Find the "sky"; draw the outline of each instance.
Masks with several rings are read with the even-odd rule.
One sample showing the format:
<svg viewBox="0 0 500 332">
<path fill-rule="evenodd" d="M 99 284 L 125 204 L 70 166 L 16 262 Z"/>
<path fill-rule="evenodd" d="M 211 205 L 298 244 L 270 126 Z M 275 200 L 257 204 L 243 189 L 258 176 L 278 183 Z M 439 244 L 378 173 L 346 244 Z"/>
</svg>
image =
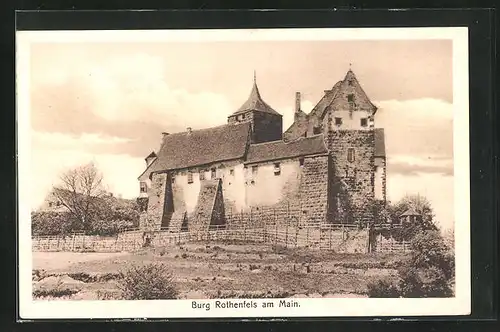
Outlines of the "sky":
<svg viewBox="0 0 500 332">
<path fill-rule="evenodd" d="M 162 132 L 184 131 L 188 127 L 199 129 L 226 123 L 228 115 L 237 110 L 250 94 L 255 69 L 258 85 L 263 99 L 282 115 L 285 129 L 292 123 L 295 92 L 301 91 L 303 111 L 309 112 L 327 90 L 344 77 L 350 66 L 368 96 L 378 108 L 374 126 L 385 128 L 386 135 L 388 200 L 396 201 L 406 194 L 421 194 L 429 199 L 434 209 L 438 223 L 444 228 L 453 228 L 453 127 L 452 44 L 450 40 L 372 40 L 368 41 L 319 41 L 183 42 L 47 43 L 31 44 L 30 59 L 31 173 L 32 177 L 31 205 L 34 209 L 41 203 L 62 172 L 80 164 L 93 161 L 102 171 L 108 190 L 127 199 L 137 197 L 139 190 L 138 177 L 145 168 L 144 158 L 153 150 L 158 151 Z"/>
</svg>

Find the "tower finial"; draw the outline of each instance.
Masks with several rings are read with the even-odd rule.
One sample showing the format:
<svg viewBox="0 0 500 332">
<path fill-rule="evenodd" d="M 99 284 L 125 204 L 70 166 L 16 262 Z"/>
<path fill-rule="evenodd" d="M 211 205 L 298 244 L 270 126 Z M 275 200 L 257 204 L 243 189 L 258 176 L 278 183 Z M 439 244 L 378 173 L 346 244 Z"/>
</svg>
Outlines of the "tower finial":
<svg viewBox="0 0 500 332">
<path fill-rule="evenodd" d="M 253 75 L 254 73 L 253 78 L 255 85 L 256 83 L 256 71 L 254 68 L 254 72 Z"/>
</svg>

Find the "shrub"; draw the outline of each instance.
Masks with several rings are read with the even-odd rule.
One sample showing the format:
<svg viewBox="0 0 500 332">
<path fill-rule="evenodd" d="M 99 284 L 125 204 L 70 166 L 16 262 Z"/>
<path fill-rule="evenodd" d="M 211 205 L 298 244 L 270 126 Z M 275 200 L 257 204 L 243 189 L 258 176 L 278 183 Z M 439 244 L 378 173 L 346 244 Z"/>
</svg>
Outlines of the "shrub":
<svg viewBox="0 0 500 332">
<path fill-rule="evenodd" d="M 399 280 L 397 285 L 389 284 L 387 280 L 379 280 L 368 285 L 368 292 L 370 297 L 402 297 L 409 298 L 432 297 L 449 297 L 453 295 L 454 279 L 454 257 L 453 253 L 445 244 L 444 240 L 437 230 L 427 230 L 416 233 L 411 243 L 412 250 L 410 255 L 402 262 L 398 269 L 398 274 Z"/>
<path fill-rule="evenodd" d="M 34 290 L 33 291 L 33 298 L 50 297 L 55 298 L 68 297 L 73 295 L 79 292 L 79 290 L 78 289 L 66 288 L 57 288 L 49 289 L 42 288 Z"/>
<path fill-rule="evenodd" d="M 69 233 L 72 229 L 72 221 L 69 213 L 65 212 L 45 211 L 38 212 L 31 212 L 32 228 L 32 235 L 36 236 L 41 235 L 63 235 Z"/>
<path fill-rule="evenodd" d="M 394 283 L 387 279 L 380 279 L 368 283 L 367 288 L 368 286 L 368 296 L 371 298 L 396 298 L 400 297 L 400 293 L 398 287 Z"/>
<path fill-rule="evenodd" d="M 175 287 L 172 273 L 168 271 L 165 265 L 160 263 L 150 263 L 142 266 L 132 266 L 122 273 L 122 277 L 119 281 L 119 288 L 121 289 L 123 298 L 127 300 L 144 300 L 167 299 L 174 299 L 179 295 Z"/>
</svg>

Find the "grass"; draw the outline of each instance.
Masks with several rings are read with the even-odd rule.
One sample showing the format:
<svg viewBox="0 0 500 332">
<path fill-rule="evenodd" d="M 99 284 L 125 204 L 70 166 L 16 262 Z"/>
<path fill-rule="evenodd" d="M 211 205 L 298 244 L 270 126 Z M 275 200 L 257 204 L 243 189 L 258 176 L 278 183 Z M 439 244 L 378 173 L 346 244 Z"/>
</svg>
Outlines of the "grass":
<svg viewBox="0 0 500 332">
<path fill-rule="evenodd" d="M 101 256 L 100 260 L 96 253 L 88 253 L 95 259 L 89 259 L 83 256 L 73 256 L 71 263 L 54 268 L 49 256 L 56 253 L 45 253 L 44 261 L 34 261 L 34 266 L 45 271 L 34 272 L 34 279 L 52 275 L 67 275 L 76 280 L 85 282 L 78 287 L 92 295 L 94 299 L 120 299 L 120 273 L 124 268 L 155 263 L 162 263 L 172 272 L 179 298 L 255 298 L 300 296 L 340 296 L 355 295 L 366 296 L 369 282 L 373 279 L 373 275 L 381 275 L 389 280 L 395 276 L 395 269 L 405 257 L 400 254 L 344 254 L 325 251 L 266 246 L 261 244 L 221 243 L 192 243 L 169 247 L 148 249 L 129 254 Z"/>
</svg>

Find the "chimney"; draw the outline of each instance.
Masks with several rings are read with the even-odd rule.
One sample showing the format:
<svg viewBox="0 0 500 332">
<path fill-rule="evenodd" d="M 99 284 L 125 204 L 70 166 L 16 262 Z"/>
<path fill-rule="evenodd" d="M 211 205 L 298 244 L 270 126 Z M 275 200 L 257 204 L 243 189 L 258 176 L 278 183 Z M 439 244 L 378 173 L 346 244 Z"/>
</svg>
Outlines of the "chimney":
<svg viewBox="0 0 500 332">
<path fill-rule="evenodd" d="M 295 112 L 299 112 L 301 108 L 301 94 L 300 92 L 296 92 L 295 101 Z"/>
<path fill-rule="evenodd" d="M 192 130 L 192 128 L 191 127 L 187 127 L 187 133 L 190 134 L 191 134 Z"/>
</svg>

